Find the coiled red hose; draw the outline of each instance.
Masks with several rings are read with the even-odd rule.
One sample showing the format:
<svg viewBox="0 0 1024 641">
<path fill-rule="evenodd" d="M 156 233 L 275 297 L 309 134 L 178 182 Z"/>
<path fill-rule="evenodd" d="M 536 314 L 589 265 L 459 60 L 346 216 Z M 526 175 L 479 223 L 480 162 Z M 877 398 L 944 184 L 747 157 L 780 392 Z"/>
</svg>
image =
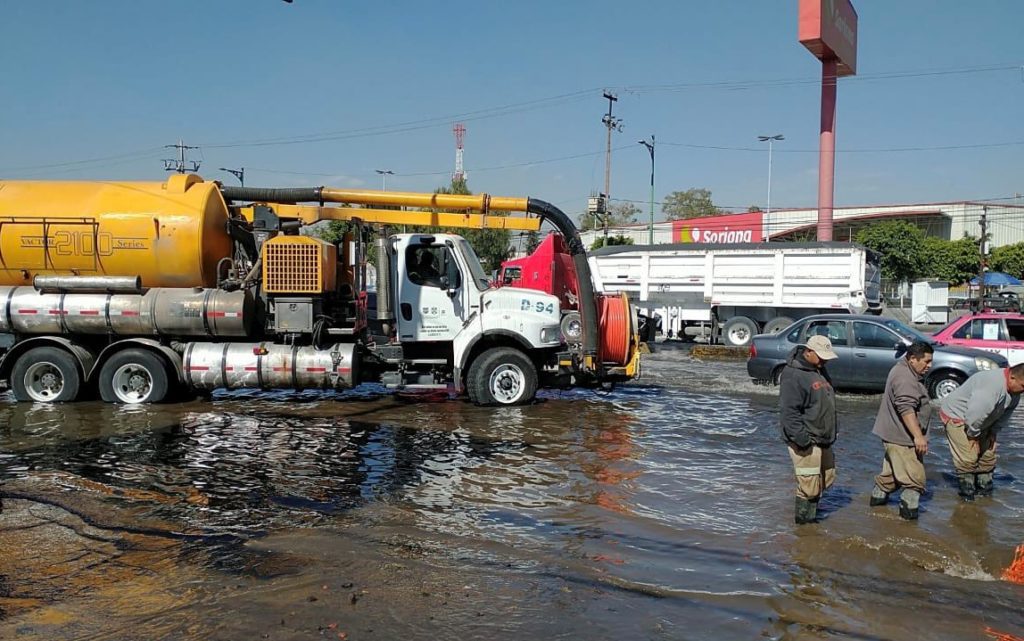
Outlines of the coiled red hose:
<svg viewBox="0 0 1024 641">
<path fill-rule="evenodd" d="M 598 309 L 599 313 L 599 352 L 601 360 L 619 365 L 625 365 L 628 361 L 632 336 L 632 319 L 630 306 L 625 295 L 613 296 L 605 295 L 599 297 Z"/>
</svg>

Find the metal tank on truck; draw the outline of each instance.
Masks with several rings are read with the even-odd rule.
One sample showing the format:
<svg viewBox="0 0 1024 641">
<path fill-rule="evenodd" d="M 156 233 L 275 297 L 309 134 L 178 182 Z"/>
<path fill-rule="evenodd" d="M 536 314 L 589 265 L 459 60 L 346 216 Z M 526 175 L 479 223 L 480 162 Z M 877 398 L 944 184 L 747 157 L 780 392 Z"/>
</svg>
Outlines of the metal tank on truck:
<svg viewBox="0 0 1024 641">
<path fill-rule="evenodd" d="M 107 402 L 157 402 L 173 398 L 178 392 L 227 388 L 343 388 L 374 380 L 395 388 L 444 389 L 464 393 L 481 405 L 511 405 L 531 402 L 539 386 L 598 385 L 636 377 L 639 365 L 636 335 L 626 298 L 612 305 L 597 299 L 577 232 L 562 211 L 535 199 L 327 189 L 228 188 L 193 175 L 176 175 L 162 183 L 0 181 L 0 337 L 4 342 L 0 374 L 19 401 L 70 401 L 96 393 Z M 377 237 L 377 292 L 366 291 L 366 267 L 371 224 L 431 225 L 436 227 L 538 229 L 544 219 L 568 236 L 578 274 L 579 310 L 565 310 L 558 298 L 534 291 L 491 288 L 469 243 L 450 234 L 402 234 Z M 301 233 L 306 226 L 325 220 L 349 220 L 349 232 L 338 246 Z M 526 213 L 525 217 L 493 215 L 498 210 Z M 425 263 L 432 262 L 435 273 L 424 273 Z M 609 353 L 604 344 L 626 346 Z M 621 322 L 602 323 L 609 314 Z"/>
</svg>

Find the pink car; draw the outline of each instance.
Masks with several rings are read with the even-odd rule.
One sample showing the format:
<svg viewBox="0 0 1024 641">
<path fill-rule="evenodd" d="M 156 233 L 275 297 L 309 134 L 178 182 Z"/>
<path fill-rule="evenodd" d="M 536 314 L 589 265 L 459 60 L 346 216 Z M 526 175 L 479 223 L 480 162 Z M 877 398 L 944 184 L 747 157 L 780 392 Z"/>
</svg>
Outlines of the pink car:
<svg viewBox="0 0 1024 641">
<path fill-rule="evenodd" d="M 1011 366 L 1024 362 L 1024 314 L 983 312 L 976 314 L 967 314 L 951 322 L 934 334 L 934 340 L 948 344 L 965 346 L 997 353 L 1006 357 Z"/>
</svg>

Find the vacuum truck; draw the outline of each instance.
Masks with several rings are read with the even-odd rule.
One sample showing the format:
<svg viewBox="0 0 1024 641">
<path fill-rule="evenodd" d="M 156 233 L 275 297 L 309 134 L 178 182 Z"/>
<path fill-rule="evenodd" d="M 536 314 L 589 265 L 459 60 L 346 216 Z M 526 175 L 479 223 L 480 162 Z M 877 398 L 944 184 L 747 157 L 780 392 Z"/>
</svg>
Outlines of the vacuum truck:
<svg viewBox="0 0 1024 641">
<path fill-rule="evenodd" d="M 162 182 L 86 182 L 0 181 L 0 379 L 19 401 L 62 402 L 95 396 L 114 403 L 154 403 L 176 398 L 179 393 L 241 388 L 342 389 L 373 381 L 394 389 L 441 389 L 464 394 L 479 405 L 517 405 L 532 402 L 539 387 L 604 386 L 639 376 L 639 345 L 635 311 L 625 296 L 595 294 L 585 253 L 572 221 L 557 208 L 538 199 L 314 188 L 273 189 L 226 186 L 184 173 Z M 579 304 L 566 310 L 558 297 L 527 288 L 493 288 L 467 240 L 447 233 L 389 234 L 386 225 L 537 230 L 545 220 L 564 235 L 576 269 Z M 332 220 L 349 222 L 344 240 L 336 245 L 304 232 L 314 223 Z M 376 289 L 367 288 L 367 256 L 376 253 Z"/>
</svg>

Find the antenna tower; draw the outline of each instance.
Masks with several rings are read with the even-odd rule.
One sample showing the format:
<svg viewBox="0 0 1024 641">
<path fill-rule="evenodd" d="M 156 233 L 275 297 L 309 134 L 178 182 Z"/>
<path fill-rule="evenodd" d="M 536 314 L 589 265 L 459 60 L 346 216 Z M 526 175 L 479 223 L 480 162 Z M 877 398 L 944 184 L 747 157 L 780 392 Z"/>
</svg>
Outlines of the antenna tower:
<svg viewBox="0 0 1024 641">
<path fill-rule="evenodd" d="M 465 176 L 463 164 L 463 144 L 465 132 L 465 126 L 461 123 L 456 123 L 453 127 L 453 132 L 455 136 L 456 145 L 455 164 L 455 171 L 452 177 L 453 183 L 465 181 Z"/>
</svg>

